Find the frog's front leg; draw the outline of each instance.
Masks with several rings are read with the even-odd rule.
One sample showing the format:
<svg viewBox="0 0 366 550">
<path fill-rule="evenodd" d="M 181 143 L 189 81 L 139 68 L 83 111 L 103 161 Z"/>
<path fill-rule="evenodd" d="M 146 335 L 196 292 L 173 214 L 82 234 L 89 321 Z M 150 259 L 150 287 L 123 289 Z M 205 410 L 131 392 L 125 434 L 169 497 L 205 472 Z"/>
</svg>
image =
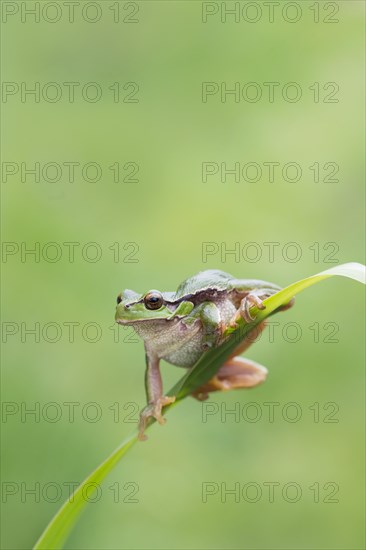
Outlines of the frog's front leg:
<svg viewBox="0 0 366 550">
<path fill-rule="evenodd" d="M 146 361 L 145 384 L 148 405 L 140 412 L 139 431 L 139 440 L 146 440 L 147 436 L 144 434 L 149 420 L 152 416 L 161 424 L 165 423 L 165 419 L 162 414 L 162 408 L 167 405 L 172 403 L 175 401 L 175 397 L 163 396 L 163 388 L 161 375 L 159 365 L 159 358 L 151 351 L 146 346 Z"/>
<path fill-rule="evenodd" d="M 221 318 L 220 312 L 217 306 L 212 302 L 204 302 L 198 309 L 199 316 L 201 321 L 204 332 L 204 337 L 203 335 L 205 346 L 208 348 L 215 346 L 218 343 L 222 336 L 226 327 L 224 323 Z"/>
</svg>

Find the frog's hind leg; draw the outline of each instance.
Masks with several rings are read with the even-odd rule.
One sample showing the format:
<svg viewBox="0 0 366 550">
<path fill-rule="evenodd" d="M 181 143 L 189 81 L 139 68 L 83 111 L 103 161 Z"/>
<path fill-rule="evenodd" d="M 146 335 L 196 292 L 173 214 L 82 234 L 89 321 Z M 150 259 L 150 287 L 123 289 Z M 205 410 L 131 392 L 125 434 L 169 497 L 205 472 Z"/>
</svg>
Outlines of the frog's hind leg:
<svg viewBox="0 0 366 550">
<path fill-rule="evenodd" d="M 219 370 L 213 378 L 207 383 L 194 392 L 192 396 L 199 400 L 203 400 L 207 399 L 210 392 L 219 391 L 226 391 L 234 389 L 249 388 L 256 386 L 264 382 L 266 379 L 268 371 L 265 367 L 251 360 L 240 357 L 231 357 Z"/>
<path fill-rule="evenodd" d="M 253 387 L 265 381 L 268 372 L 265 367 L 253 361 L 246 358 L 240 357 L 237 355 L 248 349 L 251 344 L 255 341 L 264 329 L 266 325 L 265 320 L 256 327 L 254 336 L 252 331 L 237 347 L 225 363 L 221 366 L 219 370 L 213 378 L 194 392 L 192 396 L 199 400 L 203 400 L 207 399 L 210 392 L 219 391 L 227 391 L 233 389 L 248 388 Z"/>
</svg>

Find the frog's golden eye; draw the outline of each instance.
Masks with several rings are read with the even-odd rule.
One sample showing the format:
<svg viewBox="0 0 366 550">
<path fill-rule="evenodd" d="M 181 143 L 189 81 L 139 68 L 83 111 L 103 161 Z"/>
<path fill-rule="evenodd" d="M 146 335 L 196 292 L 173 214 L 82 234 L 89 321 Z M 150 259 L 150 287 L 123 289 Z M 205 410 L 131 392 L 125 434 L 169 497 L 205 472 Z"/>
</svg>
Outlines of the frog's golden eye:
<svg viewBox="0 0 366 550">
<path fill-rule="evenodd" d="M 146 308 L 152 310 L 160 309 L 163 304 L 164 300 L 162 295 L 158 292 L 156 291 L 152 291 L 147 294 L 144 298 L 144 303 Z"/>
</svg>

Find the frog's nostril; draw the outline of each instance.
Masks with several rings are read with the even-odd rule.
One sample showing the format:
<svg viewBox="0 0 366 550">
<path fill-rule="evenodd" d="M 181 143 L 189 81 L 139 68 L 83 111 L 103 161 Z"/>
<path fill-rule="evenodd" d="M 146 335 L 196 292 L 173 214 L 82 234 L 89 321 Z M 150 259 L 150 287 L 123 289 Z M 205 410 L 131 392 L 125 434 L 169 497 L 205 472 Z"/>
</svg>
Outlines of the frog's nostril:
<svg viewBox="0 0 366 550">
<path fill-rule="evenodd" d="M 121 295 L 122 294 L 118 295 L 117 300 L 117 305 L 121 303 L 122 302 L 122 298 Z"/>
</svg>

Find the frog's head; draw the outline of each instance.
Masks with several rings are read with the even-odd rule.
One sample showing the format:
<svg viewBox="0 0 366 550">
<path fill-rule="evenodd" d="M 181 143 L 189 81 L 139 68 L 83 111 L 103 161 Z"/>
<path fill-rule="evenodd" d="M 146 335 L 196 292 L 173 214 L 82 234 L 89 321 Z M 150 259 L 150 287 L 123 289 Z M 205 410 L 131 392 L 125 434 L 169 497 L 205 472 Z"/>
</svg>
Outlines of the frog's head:
<svg viewBox="0 0 366 550">
<path fill-rule="evenodd" d="M 115 319 L 116 319 L 117 323 L 125 325 L 142 321 L 146 321 L 158 319 L 167 319 L 174 315 L 174 306 L 172 309 L 172 304 L 168 302 L 160 292 L 156 290 L 151 290 L 145 294 L 141 295 L 131 290 L 126 290 L 117 297 L 117 303 Z"/>
</svg>

